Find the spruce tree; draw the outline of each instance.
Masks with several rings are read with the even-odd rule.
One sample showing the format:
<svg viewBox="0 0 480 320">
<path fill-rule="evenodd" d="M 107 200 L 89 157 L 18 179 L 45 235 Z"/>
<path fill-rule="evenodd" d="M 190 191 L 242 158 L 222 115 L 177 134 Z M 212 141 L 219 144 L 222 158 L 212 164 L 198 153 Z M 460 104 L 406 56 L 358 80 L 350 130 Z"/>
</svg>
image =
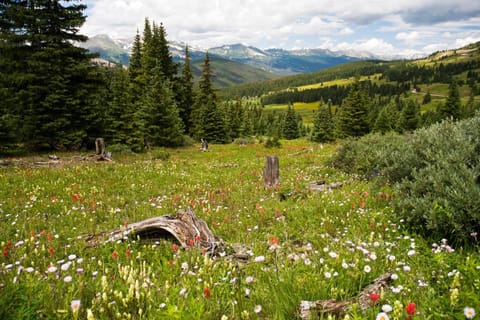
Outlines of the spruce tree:
<svg viewBox="0 0 480 320">
<path fill-rule="evenodd" d="M 130 59 L 128 68 L 128 72 L 130 80 L 134 80 L 141 74 L 142 70 L 142 65 L 141 61 L 142 57 L 142 46 L 141 37 L 138 30 L 137 30 L 133 43 L 131 51 Z"/>
<path fill-rule="evenodd" d="M 1 54 L 0 65 L 2 72 L 7 76 L 9 102 L 15 106 L 15 114 L 23 125 L 17 129 L 22 141 L 33 148 L 41 148 L 76 149 L 86 142 L 91 126 L 92 115 L 101 116 L 99 110 L 93 110 L 88 101 L 89 94 L 95 91 L 99 84 L 93 77 L 95 71 L 89 62 L 91 57 L 85 49 L 77 47 L 72 43 L 86 41 L 86 37 L 77 33 L 85 19 L 84 12 L 86 5 L 74 5 L 67 1 L 50 0 L 34 1 L 1 1 L 0 6 L 0 22 L 1 26 L 0 41 Z"/>
<path fill-rule="evenodd" d="M 441 105 L 439 112 L 441 119 L 450 118 L 457 120 L 460 118 L 461 107 L 461 103 L 459 89 L 457 82 L 454 79 L 449 86 L 449 91 L 447 99 L 445 104 Z"/>
<path fill-rule="evenodd" d="M 243 114 L 243 109 L 241 101 L 239 100 L 229 104 L 227 113 L 228 135 L 230 139 L 235 139 L 240 137 L 242 133 L 241 130 L 242 130 Z"/>
<path fill-rule="evenodd" d="M 191 69 L 190 60 L 190 56 L 188 46 L 185 46 L 185 58 L 180 79 L 179 79 L 178 104 L 179 112 L 185 128 L 185 132 L 191 133 L 191 129 L 192 125 L 191 120 L 191 113 L 192 107 L 194 103 L 193 76 Z"/>
<path fill-rule="evenodd" d="M 382 134 L 384 134 L 390 131 L 392 131 L 392 127 L 393 125 L 390 121 L 389 117 L 388 116 L 388 111 L 386 107 L 384 107 L 379 112 L 374 125 L 373 131 L 375 132 L 379 132 Z"/>
<path fill-rule="evenodd" d="M 152 71 L 159 65 L 158 58 L 159 60 L 159 36 L 155 37 L 154 29 L 156 29 L 155 24 L 151 25 L 149 19 L 145 17 L 144 26 L 143 37 L 143 41 L 141 51 L 141 63 L 144 75 L 145 82 L 148 77 L 152 75 Z M 162 69 L 156 69 L 161 70 Z M 144 84 L 147 85 L 147 83 Z"/>
<path fill-rule="evenodd" d="M 159 72 L 155 72 L 151 78 L 144 97 L 142 103 L 140 119 L 141 119 L 144 136 L 144 140 L 147 145 L 162 146 L 166 146 L 171 147 L 183 145 L 183 124 L 179 115 L 178 108 L 175 102 L 173 93 L 170 81 L 161 76 Z"/>
<path fill-rule="evenodd" d="M 202 74 L 199 81 L 199 88 L 191 115 L 193 134 L 196 139 L 207 139 L 208 142 L 217 143 L 223 143 L 227 142 L 227 134 L 225 126 L 225 120 L 218 107 L 216 95 L 212 85 L 213 77 L 212 71 L 210 65 L 210 61 L 208 51 L 205 56 Z"/>
<path fill-rule="evenodd" d="M 239 132 L 241 137 L 249 137 L 255 134 L 254 129 L 253 121 L 254 115 L 252 111 L 250 110 L 245 110 L 242 117 L 241 122 L 240 132 Z"/>
<path fill-rule="evenodd" d="M 373 131 L 377 132 L 381 132 L 383 134 L 392 130 L 401 129 L 398 124 L 400 115 L 396 107 L 396 103 L 392 101 L 386 106 L 381 109 L 374 124 Z"/>
<path fill-rule="evenodd" d="M 470 92 L 469 98 L 466 104 L 463 106 L 461 114 L 462 114 L 462 118 L 469 118 L 475 115 L 475 110 L 478 109 L 478 103 L 476 107 L 475 104 L 475 98 L 474 91 L 472 88 Z"/>
<path fill-rule="evenodd" d="M 225 121 L 224 116 L 221 111 L 218 107 L 216 101 L 212 100 L 209 100 L 205 107 L 203 117 L 204 121 L 203 125 L 204 137 L 209 143 L 213 143 L 222 144 L 228 142 L 228 138 L 226 130 Z M 210 99 L 212 98 L 210 95 Z"/>
<path fill-rule="evenodd" d="M 113 144 L 132 145 L 133 127 L 133 123 L 134 111 L 128 88 L 129 84 L 129 74 L 121 66 L 117 66 L 113 72 L 112 79 L 109 85 L 111 96 L 108 105 L 106 127 L 105 138 Z"/>
<path fill-rule="evenodd" d="M 331 107 L 329 104 L 320 104 L 316 115 L 314 121 L 314 125 L 313 130 L 311 136 L 312 141 L 319 142 L 329 142 L 334 140 L 334 125 Z"/>
<path fill-rule="evenodd" d="M 362 90 L 360 82 L 357 79 L 352 86 L 348 95 L 343 101 L 337 116 L 337 127 L 339 136 L 344 137 L 358 137 L 367 134 L 369 131 L 368 116 L 368 99 L 364 90 Z"/>
<path fill-rule="evenodd" d="M 283 135 L 285 139 L 290 140 L 295 139 L 299 137 L 298 123 L 298 119 L 296 113 L 291 104 L 289 104 L 286 112 L 285 115 L 284 123 L 283 128 Z"/>
<path fill-rule="evenodd" d="M 140 35 L 138 29 L 134 39 L 134 40 L 131 52 L 130 62 L 129 63 L 128 72 L 132 102 L 133 103 L 138 100 L 141 96 L 146 83 L 142 63 L 142 44 Z"/>
<path fill-rule="evenodd" d="M 408 99 L 403 101 L 403 106 L 402 110 L 400 114 L 400 118 L 399 125 L 402 131 L 406 131 L 410 132 L 420 127 L 421 115 L 420 110 L 420 106 L 417 101 L 412 99 Z"/>
<path fill-rule="evenodd" d="M 173 60 L 172 54 L 170 52 L 168 43 L 167 38 L 167 34 L 165 28 L 161 22 L 159 26 L 155 26 L 154 31 L 154 36 L 156 40 L 157 38 L 155 45 L 158 45 L 158 60 L 159 66 L 164 77 L 169 80 L 173 83 L 177 75 L 177 64 Z"/>
</svg>

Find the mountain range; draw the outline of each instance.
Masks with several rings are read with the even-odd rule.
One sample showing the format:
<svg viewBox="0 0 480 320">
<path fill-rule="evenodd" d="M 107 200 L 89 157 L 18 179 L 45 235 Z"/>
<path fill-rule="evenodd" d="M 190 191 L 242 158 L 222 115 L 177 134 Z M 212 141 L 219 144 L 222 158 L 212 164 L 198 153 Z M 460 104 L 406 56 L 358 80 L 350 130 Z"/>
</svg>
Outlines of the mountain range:
<svg viewBox="0 0 480 320">
<path fill-rule="evenodd" d="M 222 87 L 230 85 L 260 80 L 265 80 L 288 75 L 313 72 L 337 65 L 352 61 L 378 58 L 369 53 L 363 52 L 335 52 L 325 49 L 303 49 L 297 50 L 269 49 L 265 50 L 242 44 L 232 44 L 206 49 L 189 47 L 193 72 L 198 76 L 201 72 L 201 68 L 206 52 L 208 52 L 212 65 L 212 69 L 216 74 L 216 80 L 215 85 Z M 121 39 L 113 39 L 106 35 L 98 35 L 79 45 L 90 50 L 90 52 L 98 52 L 101 58 L 113 62 L 128 65 L 132 41 Z M 184 52 L 186 44 L 173 41 L 169 45 L 174 61 L 183 62 L 184 58 Z"/>
</svg>

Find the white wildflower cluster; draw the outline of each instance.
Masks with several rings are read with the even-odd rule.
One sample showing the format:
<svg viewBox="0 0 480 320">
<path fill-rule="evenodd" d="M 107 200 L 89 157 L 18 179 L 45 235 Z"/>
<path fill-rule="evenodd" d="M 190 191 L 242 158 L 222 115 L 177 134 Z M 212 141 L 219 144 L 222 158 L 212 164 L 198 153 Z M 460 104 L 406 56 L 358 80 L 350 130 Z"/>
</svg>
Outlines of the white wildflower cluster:
<svg viewBox="0 0 480 320">
<path fill-rule="evenodd" d="M 444 252 L 451 253 L 455 251 L 452 247 L 448 245 L 448 243 L 447 239 L 442 239 L 440 244 L 434 243 L 432 245 L 432 253 L 438 254 L 439 253 Z"/>
</svg>

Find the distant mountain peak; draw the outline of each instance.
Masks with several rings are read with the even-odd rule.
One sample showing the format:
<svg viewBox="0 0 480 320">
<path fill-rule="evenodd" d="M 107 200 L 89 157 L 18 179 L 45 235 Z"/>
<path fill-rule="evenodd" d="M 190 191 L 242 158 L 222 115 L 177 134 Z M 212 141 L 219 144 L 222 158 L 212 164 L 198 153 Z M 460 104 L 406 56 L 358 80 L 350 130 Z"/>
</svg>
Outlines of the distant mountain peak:
<svg viewBox="0 0 480 320">
<path fill-rule="evenodd" d="M 345 52 L 334 52 L 328 49 L 316 48 L 312 49 L 308 48 L 292 50 L 287 50 L 279 48 L 274 48 L 263 50 L 256 47 L 241 43 L 233 43 L 211 48 L 207 50 L 195 47 L 189 46 L 189 51 L 192 61 L 203 60 L 207 51 L 212 58 L 218 58 L 241 63 L 252 67 L 279 75 L 284 75 L 314 72 L 326 68 L 355 60 L 376 58 L 373 55 L 365 53 Z M 118 63 L 122 63 L 128 65 L 129 56 L 134 39 L 111 39 L 108 35 L 100 34 L 89 39 L 83 46 L 91 51 L 100 53 L 100 57 Z M 178 41 L 169 41 L 170 50 L 175 61 L 182 62 L 185 57 L 185 46 L 188 44 Z"/>
<path fill-rule="evenodd" d="M 239 43 L 233 44 L 225 45 L 208 49 L 208 52 L 222 56 L 232 60 L 239 59 L 246 59 L 254 57 L 262 57 L 267 56 L 267 53 L 262 50 L 255 47 Z"/>
</svg>

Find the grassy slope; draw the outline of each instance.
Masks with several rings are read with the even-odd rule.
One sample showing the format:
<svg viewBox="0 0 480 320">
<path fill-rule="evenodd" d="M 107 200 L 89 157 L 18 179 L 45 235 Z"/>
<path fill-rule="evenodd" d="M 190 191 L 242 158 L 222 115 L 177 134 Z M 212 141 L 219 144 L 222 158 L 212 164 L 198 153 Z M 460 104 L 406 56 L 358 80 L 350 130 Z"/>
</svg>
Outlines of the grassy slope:
<svg viewBox="0 0 480 320">
<path fill-rule="evenodd" d="M 462 319 L 464 306 L 479 307 L 478 287 L 480 262 L 478 253 L 465 251 L 431 253 L 431 244 L 407 232 L 390 208 L 391 195 L 388 188 L 378 189 L 360 179 L 333 170 L 324 164 L 336 149 L 335 145 L 318 146 L 306 141 L 284 141 L 281 149 L 266 149 L 260 144 L 241 146 L 210 146 L 210 152 L 199 152 L 199 146 L 168 151 L 172 155 L 169 161 L 152 160 L 155 154 L 116 156 L 114 163 L 67 162 L 71 154 L 60 155 L 67 165 L 50 168 L 39 168 L 27 166 L 0 168 L 0 241 L 4 254 L 0 258 L 0 319 L 51 318 L 74 319 L 70 305 L 73 300 L 81 300 L 78 319 L 85 319 L 89 308 L 96 319 L 133 318 L 154 319 L 220 319 L 223 315 L 230 319 L 292 319 L 301 300 L 333 299 L 344 300 L 354 296 L 373 279 L 387 272 L 393 272 L 398 276 L 380 296 L 380 300 L 363 312 L 353 309 L 350 315 L 356 319 L 374 319 L 383 304 L 400 304 L 401 319 L 406 318 L 405 307 L 410 301 L 417 305 L 416 319 Z M 133 240 L 87 248 L 79 235 L 95 233 L 150 217 L 171 213 L 191 205 L 196 212 L 226 244 L 241 243 L 251 255 L 249 264 L 237 264 L 226 258 L 207 259 L 196 249 L 173 251 L 171 241 L 145 245 Z M 277 190 L 263 188 L 261 174 L 265 155 L 279 155 L 281 184 Z M 346 182 L 342 188 L 320 194 L 308 191 L 305 185 L 318 180 Z M 458 297 L 451 301 L 451 287 L 458 289 Z M 272 249 L 270 244 L 278 242 L 279 248 Z"/>
</svg>

